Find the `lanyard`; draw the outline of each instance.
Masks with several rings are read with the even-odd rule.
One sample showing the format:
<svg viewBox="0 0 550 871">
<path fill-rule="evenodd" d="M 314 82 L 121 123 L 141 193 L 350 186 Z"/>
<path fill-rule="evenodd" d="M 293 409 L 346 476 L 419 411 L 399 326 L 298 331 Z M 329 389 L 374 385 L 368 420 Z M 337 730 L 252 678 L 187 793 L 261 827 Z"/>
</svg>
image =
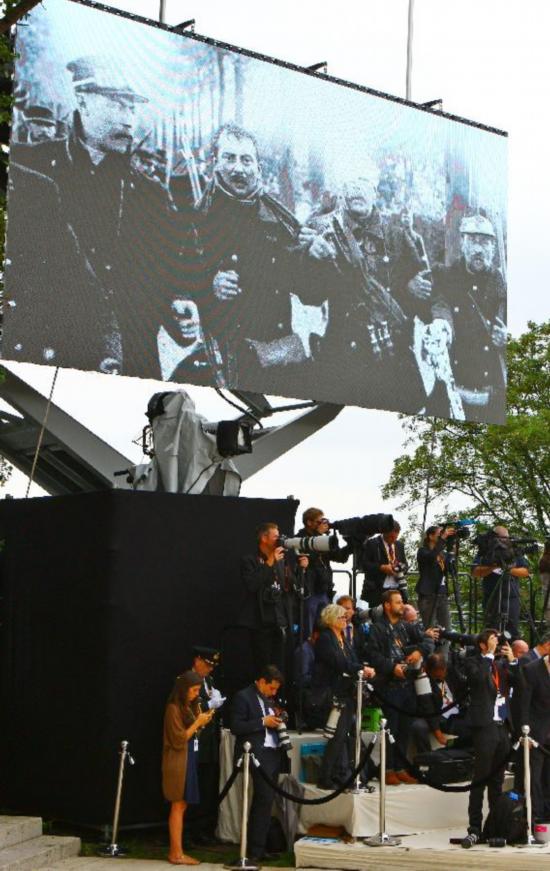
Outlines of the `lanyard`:
<svg viewBox="0 0 550 871">
<path fill-rule="evenodd" d="M 492 680 L 496 688 L 498 695 L 500 695 L 500 676 L 494 659 L 491 665 L 491 674 Z"/>
</svg>

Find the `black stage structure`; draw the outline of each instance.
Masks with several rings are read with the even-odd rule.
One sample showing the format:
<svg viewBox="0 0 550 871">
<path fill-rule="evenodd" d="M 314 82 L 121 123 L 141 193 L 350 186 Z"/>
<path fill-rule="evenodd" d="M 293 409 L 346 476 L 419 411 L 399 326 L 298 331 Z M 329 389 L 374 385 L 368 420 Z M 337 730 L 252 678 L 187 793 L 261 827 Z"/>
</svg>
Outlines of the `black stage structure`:
<svg viewBox="0 0 550 871">
<path fill-rule="evenodd" d="M 103 825 L 111 820 L 120 742 L 126 738 L 137 764 L 127 771 L 121 821 L 123 825 L 160 821 L 167 815 L 160 788 L 160 765 L 164 706 L 175 677 L 186 667 L 193 643 L 223 647 L 224 663 L 220 682 L 230 692 L 251 679 L 248 646 L 244 632 L 225 629 L 237 621 L 242 591 L 239 576 L 240 555 L 255 549 L 255 528 L 261 521 L 274 520 L 284 532 L 294 530 L 295 501 L 112 491 L 79 495 L 0 502 L 0 537 L 4 542 L 2 553 L 1 777 L 2 805 L 11 811 L 44 815 L 90 825 Z"/>
</svg>

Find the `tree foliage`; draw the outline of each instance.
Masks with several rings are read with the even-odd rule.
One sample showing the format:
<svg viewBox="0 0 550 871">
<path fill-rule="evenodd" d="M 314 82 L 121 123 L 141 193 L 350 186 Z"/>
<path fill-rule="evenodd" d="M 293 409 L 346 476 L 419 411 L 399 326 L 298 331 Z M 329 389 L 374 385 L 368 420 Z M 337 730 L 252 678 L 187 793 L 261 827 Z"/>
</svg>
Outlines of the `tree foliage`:
<svg viewBox="0 0 550 871">
<path fill-rule="evenodd" d="M 510 526 L 516 533 L 522 531 L 542 537 L 548 534 L 550 527 L 550 322 L 538 325 L 530 321 L 527 331 L 517 339 L 510 339 L 508 346 L 508 412 L 506 425 L 502 426 L 416 418 L 406 418 L 403 425 L 408 435 L 404 446 L 410 450 L 396 459 L 389 479 L 383 489 L 384 498 L 402 498 L 401 510 L 413 510 L 423 504 L 429 482 L 429 503 L 443 500 L 450 502 L 458 493 L 468 498 L 467 508 L 460 514 L 493 524 L 500 522 Z"/>
</svg>

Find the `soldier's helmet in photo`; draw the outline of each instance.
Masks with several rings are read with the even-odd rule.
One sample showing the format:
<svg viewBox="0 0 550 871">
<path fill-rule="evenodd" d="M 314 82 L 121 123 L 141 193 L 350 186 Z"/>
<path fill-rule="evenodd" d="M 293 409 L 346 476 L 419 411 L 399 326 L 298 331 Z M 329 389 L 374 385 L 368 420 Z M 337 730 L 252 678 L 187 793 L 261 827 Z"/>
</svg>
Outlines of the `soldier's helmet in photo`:
<svg viewBox="0 0 550 871">
<path fill-rule="evenodd" d="M 487 218 L 479 214 L 463 218 L 460 224 L 459 230 L 462 235 L 484 235 L 496 238 L 496 234 L 492 225 L 488 218 Z"/>
<path fill-rule="evenodd" d="M 122 97 L 137 103 L 148 103 L 148 98 L 138 93 L 131 85 L 123 74 L 119 66 L 112 63 L 108 58 L 98 55 L 91 55 L 78 58 L 68 63 L 67 68 L 72 76 L 72 83 L 76 94 L 96 93 L 116 99 Z"/>
</svg>

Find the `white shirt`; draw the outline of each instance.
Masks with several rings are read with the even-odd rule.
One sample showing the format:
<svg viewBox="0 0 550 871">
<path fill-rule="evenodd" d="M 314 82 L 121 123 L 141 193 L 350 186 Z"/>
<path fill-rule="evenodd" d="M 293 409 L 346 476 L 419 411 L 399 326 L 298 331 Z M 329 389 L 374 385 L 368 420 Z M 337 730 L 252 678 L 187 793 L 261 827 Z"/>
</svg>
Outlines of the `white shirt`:
<svg viewBox="0 0 550 871">
<path fill-rule="evenodd" d="M 273 748 L 278 748 L 278 741 L 272 730 L 265 727 L 264 747 Z M 274 715 L 274 709 L 270 707 L 266 708 L 264 700 L 259 694 L 258 696 L 258 700 L 262 709 L 263 717 Z"/>
</svg>

